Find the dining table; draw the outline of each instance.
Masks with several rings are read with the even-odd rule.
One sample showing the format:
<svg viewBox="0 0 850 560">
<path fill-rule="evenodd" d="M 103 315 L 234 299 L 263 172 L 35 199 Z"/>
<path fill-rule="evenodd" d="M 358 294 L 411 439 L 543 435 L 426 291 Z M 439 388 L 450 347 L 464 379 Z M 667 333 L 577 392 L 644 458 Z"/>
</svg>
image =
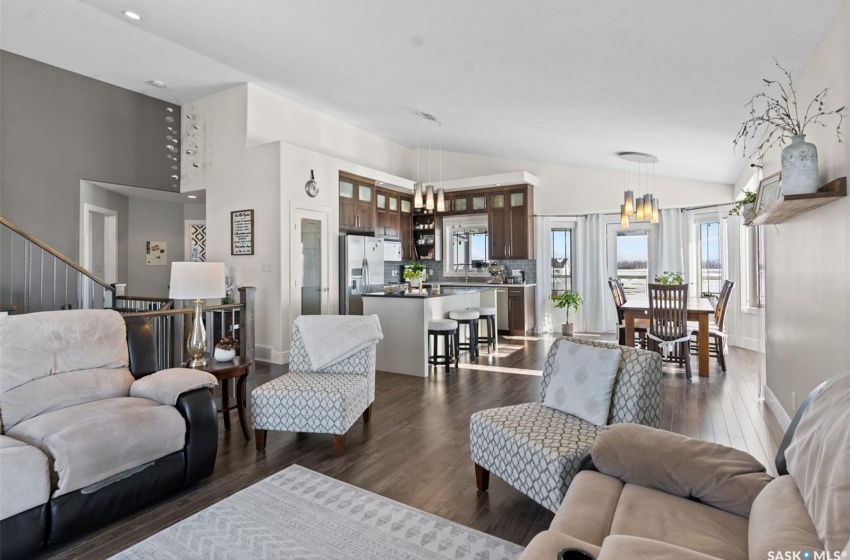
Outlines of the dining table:
<svg viewBox="0 0 850 560">
<path fill-rule="evenodd" d="M 715 310 L 708 298 L 688 298 L 687 303 L 687 315 L 688 321 L 693 321 L 698 323 L 697 339 L 698 343 L 698 371 L 700 377 L 709 377 L 709 316 L 713 314 Z M 649 297 L 634 297 L 622 305 L 620 309 L 624 312 L 625 334 L 626 345 L 635 346 L 635 319 L 641 318 L 646 319 L 649 311 Z"/>
</svg>

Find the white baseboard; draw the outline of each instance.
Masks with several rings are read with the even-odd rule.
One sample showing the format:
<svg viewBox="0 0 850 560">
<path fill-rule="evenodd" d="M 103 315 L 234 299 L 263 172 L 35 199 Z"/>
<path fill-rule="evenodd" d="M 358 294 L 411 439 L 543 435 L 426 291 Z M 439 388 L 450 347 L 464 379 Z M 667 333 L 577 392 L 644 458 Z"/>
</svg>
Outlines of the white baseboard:
<svg viewBox="0 0 850 560">
<path fill-rule="evenodd" d="M 765 397 L 765 401 L 769 408 L 773 413 L 784 432 L 787 430 L 791 422 L 791 418 L 786 411 L 770 388 L 765 385 L 763 390 Z"/>
<path fill-rule="evenodd" d="M 255 358 L 257 361 L 270 363 L 278 365 L 282 365 L 288 363 L 289 359 L 289 352 L 278 352 L 273 350 L 272 347 L 263 345 L 255 345 Z"/>
<path fill-rule="evenodd" d="M 760 350 L 760 344 L 758 340 L 749 338 L 730 336 L 729 339 L 729 345 L 757 352 Z"/>
</svg>

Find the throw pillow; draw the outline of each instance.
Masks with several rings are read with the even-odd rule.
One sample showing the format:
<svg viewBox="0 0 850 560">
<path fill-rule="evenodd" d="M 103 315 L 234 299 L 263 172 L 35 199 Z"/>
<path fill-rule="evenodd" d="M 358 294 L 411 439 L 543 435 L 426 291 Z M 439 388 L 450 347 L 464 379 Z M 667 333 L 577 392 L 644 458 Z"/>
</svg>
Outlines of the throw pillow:
<svg viewBox="0 0 850 560">
<path fill-rule="evenodd" d="M 829 551 L 839 551 L 850 538 L 850 444 L 850 374 L 846 373 L 830 379 L 819 393 L 813 398 L 801 417 L 791 442 L 785 452 L 788 471 L 796 484 L 825 549 Z"/>
<path fill-rule="evenodd" d="M 613 388 L 622 353 L 619 348 L 603 348 L 580 344 L 562 339 L 559 344 L 550 380 L 543 403 L 546 406 L 572 415 L 602 427 L 607 424 Z"/>
</svg>

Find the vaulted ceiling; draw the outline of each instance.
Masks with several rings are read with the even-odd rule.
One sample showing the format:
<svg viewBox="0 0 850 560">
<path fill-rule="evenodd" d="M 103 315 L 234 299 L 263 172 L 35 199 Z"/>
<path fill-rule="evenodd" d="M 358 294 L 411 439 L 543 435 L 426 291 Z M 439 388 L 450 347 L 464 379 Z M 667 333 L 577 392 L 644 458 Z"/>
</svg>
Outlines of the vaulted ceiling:
<svg viewBox="0 0 850 560">
<path fill-rule="evenodd" d="M 416 146 L 415 109 L 435 114 L 443 123 L 443 149 L 506 158 L 601 168 L 621 168 L 615 152 L 631 150 L 653 153 L 660 158 L 657 174 L 728 183 L 734 182 L 745 162 L 732 152 L 731 138 L 746 115 L 744 104 L 761 86 L 763 77 L 777 76 L 772 58 L 799 72 L 844 0 L 714 0 L 706 3 L 677 0 L 535 0 L 435 0 L 424 2 L 401 0 L 242 0 L 2 0 L 0 48 L 130 89 L 181 104 L 247 80 L 408 147 Z M 124 10 L 136 11 L 143 19 L 134 22 L 123 15 Z M 166 81 L 168 89 L 153 88 L 151 80 Z"/>
</svg>

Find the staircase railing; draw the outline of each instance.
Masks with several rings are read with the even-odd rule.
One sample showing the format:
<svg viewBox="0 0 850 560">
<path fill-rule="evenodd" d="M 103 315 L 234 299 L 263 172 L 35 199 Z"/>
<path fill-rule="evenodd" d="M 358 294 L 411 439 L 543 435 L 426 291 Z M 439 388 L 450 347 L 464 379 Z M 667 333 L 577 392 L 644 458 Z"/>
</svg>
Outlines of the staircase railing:
<svg viewBox="0 0 850 560">
<path fill-rule="evenodd" d="M 114 306 L 115 288 L 41 241 L 30 235 L 4 218 L 0 217 L 0 285 L 0 306 L 17 314 L 49 310 L 91 308 L 109 308 Z"/>
<path fill-rule="evenodd" d="M 207 354 L 212 355 L 216 342 L 225 336 L 234 336 L 239 342 L 238 355 L 253 360 L 255 356 L 255 312 L 254 305 L 255 287 L 240 287 L 240 303 L 203 307 L 203 320 L 207 336 Z M 153 329 L 158 353 L 157 362 L 157 369 L 177 367 L 186 362 L 189 357 L 185 355 L 186 341 L 191 326 L 193 307 L 170 309 L 129 313 L 124 313 L 125 317 L 144 317 Z"/>
<path fill-rule="evenodd" d="M 156 336 L 158 369 L 178 367 L 185 362 L 185 344 L 191 324 L 193 308 L 181 308 L 182 301 L 163 298 L 125 296 L 112 285 L 108 284 L 46 244 L 30 235 L 4 218 L 0 217 L 0 313 L 9 312 L 16 314 L 65 309 L 92 309 L 113 308 L 128 316 L 143 316 L 151 325 Z M 240 303 L 203 307 L 203 319 L 207 333 L 207 352 L 212 355 L 215 343 L 224 336 L 234 336 L 239 342 L 239 355 L 252 360 L 255 356 L 255 287 L 240 287 Z"/>
</svg>

